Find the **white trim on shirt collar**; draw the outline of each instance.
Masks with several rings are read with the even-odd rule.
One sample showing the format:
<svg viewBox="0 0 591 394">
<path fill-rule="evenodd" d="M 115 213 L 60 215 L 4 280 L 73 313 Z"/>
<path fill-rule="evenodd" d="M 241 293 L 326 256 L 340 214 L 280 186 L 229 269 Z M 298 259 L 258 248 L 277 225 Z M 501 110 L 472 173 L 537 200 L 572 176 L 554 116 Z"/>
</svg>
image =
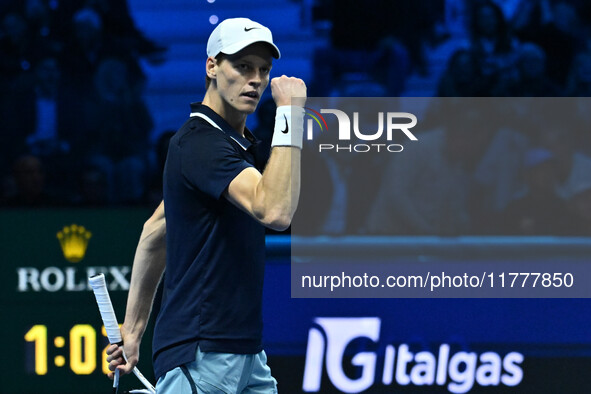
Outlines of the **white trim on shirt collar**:
<svg viewBox="0 0 591 394">
<path fill-rule="evenodd" d="M 223 132 L 223 129 L 216 123 L 210 118 L 206 115 L 199 112 L 192 112 L 189 117 L 199 117 L 203 119 L 209 123 L 209 124 Z M 246 151 L 248 149 L 242 143 L 232 136 L 230 134 L 230 137 Z"/>
</svg>

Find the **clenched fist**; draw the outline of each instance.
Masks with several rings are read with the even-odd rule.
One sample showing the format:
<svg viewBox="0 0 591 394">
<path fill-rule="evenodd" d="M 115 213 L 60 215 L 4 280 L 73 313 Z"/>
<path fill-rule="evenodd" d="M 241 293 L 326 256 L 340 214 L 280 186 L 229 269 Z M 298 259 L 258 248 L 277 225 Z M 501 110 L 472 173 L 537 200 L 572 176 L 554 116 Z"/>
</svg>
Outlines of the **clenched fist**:
<svg viewBox="0 0 591 394">
<path fill-rule="evenodd" d="M 276 77 L 271 80 L 271 90 L 272 96 L 277 106 L 278 107 L 288 105 L 294 105 L 304 107 L 307 95 L 307 90 L 304 81 L 298 78 L 282 75 L 281 77 Z"/>
</svg>

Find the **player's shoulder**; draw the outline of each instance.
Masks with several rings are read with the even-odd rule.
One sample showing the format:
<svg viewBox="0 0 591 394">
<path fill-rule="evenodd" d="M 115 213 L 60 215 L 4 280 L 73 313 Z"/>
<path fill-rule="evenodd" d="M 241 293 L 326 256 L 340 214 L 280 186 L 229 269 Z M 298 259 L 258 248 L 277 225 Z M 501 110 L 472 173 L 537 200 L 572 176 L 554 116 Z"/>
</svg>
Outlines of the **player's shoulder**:
<svg viewBox="0 0 591 394">
<path fill-rule="evenodd" d="M 171 141 L 171 143 L 176 145 L 180 150 L 188 149 L 192 152 L 199 152 L 204 153 L 204 151 L 219 151 L 221 150 L 234 152 L 236 150 L 235 145 L 225 132 L 214 126 L 205 120 L 199 117 L 191 117 L 185 122 L 177 132 Z"/>
<path fill-rule="evenodd" d="M 190 116 L 181 127 L 178 131 L 183 131 L 186 133 L 195 132 L 202 133 L 206 134 L 215 131 L 220 132 L 220 130 L 213 125 L 202 118 L 197 116 Z"/>
<path fill-rule="evenodd" d="M 189 139 L 191 140 L 195 139 L 200 140 L 225 140 L 224 132 L 200 117 L 189 117 L 177 132 L 177 138 L 179 142 Z"/>
</svg>

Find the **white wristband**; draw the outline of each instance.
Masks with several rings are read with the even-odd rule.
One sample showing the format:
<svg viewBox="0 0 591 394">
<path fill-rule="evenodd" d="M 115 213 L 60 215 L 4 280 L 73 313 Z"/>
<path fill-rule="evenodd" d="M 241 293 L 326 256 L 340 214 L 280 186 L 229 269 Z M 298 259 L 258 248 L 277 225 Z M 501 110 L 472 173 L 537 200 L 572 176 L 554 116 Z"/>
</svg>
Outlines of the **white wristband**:
<svg viewBox="0 0 591 394">
<path fill-rule="evenodd" d="M 274 130 L 271 147 L 280 146 L 296 147 L 302 150 L 303 136 L 303 120 L 305 111 L 303 107 L 285 105 L 277 108 L 275 122 Z"/>
</svg>

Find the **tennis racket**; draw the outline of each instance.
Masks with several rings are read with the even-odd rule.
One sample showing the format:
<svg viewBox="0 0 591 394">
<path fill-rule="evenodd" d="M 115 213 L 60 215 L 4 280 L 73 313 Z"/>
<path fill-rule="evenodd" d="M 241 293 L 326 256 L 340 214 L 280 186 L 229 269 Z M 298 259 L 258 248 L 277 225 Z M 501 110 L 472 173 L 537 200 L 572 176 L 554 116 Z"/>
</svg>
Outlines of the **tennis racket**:
<svg viewBox="0 0 591 394">
<path fill-rule="evenodd" d="M 88 279 L 90 285 L 93 290 L 107 334 L 110 343 L 122 346 L 123 343 L 119 327 L 109 295 L 106 285 L 104 274 L 101 273 L 93 276 Z M 156 393 L 154 386 L 146 379 L 135 366 L 133 372 L 145 387 L 147 389 L 131 390 L 130 393 L 141 394 L 139 393 L 152 394 Z M 114 373 L 113 388 L 113 393 L 117 393 L 119 378 L 119 371 L 117 368 Z M 122 357 L 127 360 L 124 352 Z"/>
</svg>

